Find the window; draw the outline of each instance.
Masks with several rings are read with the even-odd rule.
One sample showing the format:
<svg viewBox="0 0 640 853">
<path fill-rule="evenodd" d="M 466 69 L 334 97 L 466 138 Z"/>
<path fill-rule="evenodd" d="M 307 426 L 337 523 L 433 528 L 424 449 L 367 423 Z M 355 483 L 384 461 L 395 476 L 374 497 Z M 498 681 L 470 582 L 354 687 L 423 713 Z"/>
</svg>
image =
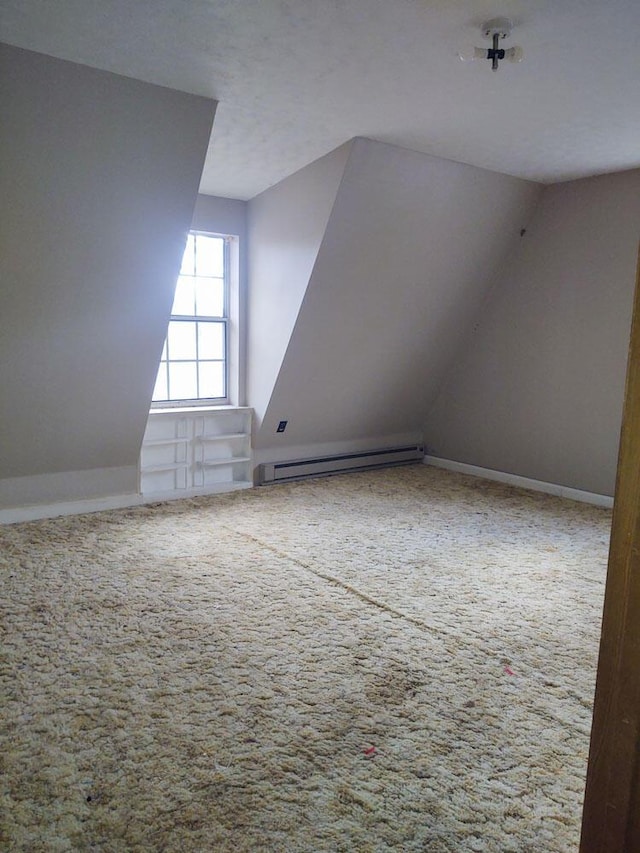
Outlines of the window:
<svg viewBox="0 0 640 853">
<path fill-rule="evenodd" d="M 192 231 L 188 237 L 176 289 L 166 338 L 152 399 L 154 404 L 195 404 L 205 402 L 221 404 L 228 401 L 228 391 L 230 275 L 230 246 L 231 238 Z"/>
</svg>

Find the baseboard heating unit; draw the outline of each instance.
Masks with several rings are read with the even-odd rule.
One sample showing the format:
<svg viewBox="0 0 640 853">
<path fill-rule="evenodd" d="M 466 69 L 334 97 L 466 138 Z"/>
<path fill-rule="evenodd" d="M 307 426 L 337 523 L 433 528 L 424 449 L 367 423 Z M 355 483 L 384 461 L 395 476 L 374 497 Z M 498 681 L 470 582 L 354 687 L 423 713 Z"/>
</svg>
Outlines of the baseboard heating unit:
<svg viewBox="0 0 640 853">
<path fill-rule="evenodd" d="M 271 463 L 264 463 L 259 466 L 259 484 L 265 484 L 349 472 L 360 470 L 385 467 L 422 461 L 424 457 L 424 448 L 420 445 L 413 445 L 338 455 Z"/>
</svg>

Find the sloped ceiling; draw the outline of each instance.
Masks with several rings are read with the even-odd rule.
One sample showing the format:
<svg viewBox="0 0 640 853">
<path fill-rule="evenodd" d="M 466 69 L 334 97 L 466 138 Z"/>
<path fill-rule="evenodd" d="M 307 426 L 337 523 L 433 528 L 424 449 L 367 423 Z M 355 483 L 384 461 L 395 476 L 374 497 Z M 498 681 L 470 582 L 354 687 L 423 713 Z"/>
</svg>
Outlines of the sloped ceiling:
<svg viewBox="0 0 640 853">
<path fill-rule="evenodd" d="M 215 110 L 215 102 L 4 45 L 0 53 L 0 141 L 2 217 L 0 260 L 3 305 L 0 314 L 0 478 L 131 465 L 135 491 L 135 470 L 182 253 L 189 227 Z"/>
<path fill-rule="evenodd" d="M 215 99 L 221 102 L 200 191 L 247 200 L 357 135 L 533 180 L 551 182 L 640 166 L 640 66 L 637 47 L 640 30 L 640 2 L 631 0 L 249 0 L 0 0 L 0 41 Z M 461 64 L 456 52 L 469 43 L 483 44 L 480 23 L 501 14 L 514 19 L 513 40 L 524 48 L 524 62 L 492 72 L 487 62 Z"/>
<path fill-rule="evenodd" d="M 279 373 L 255 440 L 256 449 L 272 448 L 285 456 L 287 447 L 386 436 L 421 430 L 425 416 L 458 346 L 469 330 L 494 276 L 528 221 L 542 188 L 535 184 L 365 139 L 356 139 L 352 147 Z M 278 421 L 289 421 L 285 434 L 275 434 Z"/>
</svg>

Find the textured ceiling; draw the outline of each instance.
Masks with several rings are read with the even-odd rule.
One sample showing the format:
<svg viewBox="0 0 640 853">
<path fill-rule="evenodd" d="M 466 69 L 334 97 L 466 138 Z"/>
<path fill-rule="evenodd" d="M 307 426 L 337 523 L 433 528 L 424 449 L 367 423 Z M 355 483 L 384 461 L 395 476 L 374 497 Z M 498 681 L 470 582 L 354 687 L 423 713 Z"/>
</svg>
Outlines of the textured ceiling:
<svg viewBox="0 0 640 853">
<path fill-rule="evenodd" d="M 634 0 L 348 0 L 19 0 L 0 0 L 0 41 L 219 100 L 201 191 L 205 193 L 247 199 L 355 136 L 363 136 L 544 183 L 640 166 L 640 2 Z M 487 62 L 460 63 L 456 52 L 467 43 L 483 44 L 478 24 L 497 15 L 507 15 L 517 23 L 510 44 L 521 44 L 526 54 L 521 65 L 503 64 L 495 74 Z"/>
</svg>

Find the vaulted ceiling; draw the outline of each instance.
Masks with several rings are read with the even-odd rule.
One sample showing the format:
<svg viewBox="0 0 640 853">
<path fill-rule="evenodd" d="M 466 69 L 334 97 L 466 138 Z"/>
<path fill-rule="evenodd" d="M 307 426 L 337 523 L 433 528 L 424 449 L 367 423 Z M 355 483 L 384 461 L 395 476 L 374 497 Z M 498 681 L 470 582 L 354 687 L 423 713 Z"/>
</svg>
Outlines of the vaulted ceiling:
<svg viewBox="0 0 640 853">
<path fill-rule="evenodd" d="M 640 163 L 640 64 L 636 50 L 640 34 L 640 3 L 633 0 L 388 0 L 139 0 L 56 0 L 0 0 L 0 40 L 15 45 L 220 101 L 200 189 L 203 193 L 248 199 L 357 135 L 544 183 L 637 167 Z M 510 44 L 521 44 L 526 55 L 521 65 L 506 64 L 493 74 L 487 62 L 461 63 L 456 53 L 468 43 L 483 44 L 479 24 L 498 15 L 510 16 L 516 24 Z"/>
</svg>

